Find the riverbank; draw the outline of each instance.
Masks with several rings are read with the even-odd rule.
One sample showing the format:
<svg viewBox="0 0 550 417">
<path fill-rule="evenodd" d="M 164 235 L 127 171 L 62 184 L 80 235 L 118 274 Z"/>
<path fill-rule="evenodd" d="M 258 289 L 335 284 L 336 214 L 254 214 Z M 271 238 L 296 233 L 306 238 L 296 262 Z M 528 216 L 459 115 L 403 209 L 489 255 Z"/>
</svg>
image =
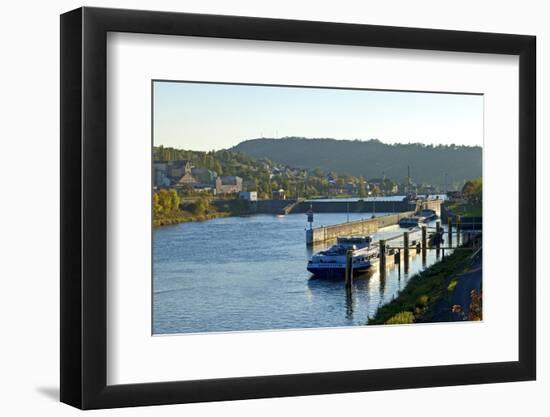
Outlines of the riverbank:
<svg viewBox="0 0 550 417">
<path fill-rule="evenodd" d="M 446 203 L 445 206 L 451 216 L 472 217 L 482 217 L 482 207 L 481 203 L 475 203 L 477 204 L 466 202 L 452 202 L 450 203 Z"/>
<path fill-rule="evenodd" d="M 458 277 L 470 269 L 470 258 L 473 253 L 469 250 L 458 249 L 444 259 L 412 277 L 403 291 L 397 297 L 387 304 L 379 308 L 374 317 L 368 320 L 368 325 L 385 324 L 409 324 L 421 322 L 434 321 L 427 318 L 433 318 L 436 311 L 441 310 L 443 304 L 448 304 L 450 310 L 452 297 L 459 281 Z"/>
<path fill-rule="evenodd" d="M 209 199 L 201 199 L 181 202 L 178 209 L 156 214 L 153 220 L 153 227 L 191 222 L 211 220 L 211 219 L 250 214 L 249 202 L 241 199 L 223 200 L 213 201 Z"/>
<path fill-rule="evenodd" d="M 161 217 L 157 217 L 153 219 L 153 226 L 158 227 L 168 225 L 191 222 L 202 221 L 231 216 L 231 213 L 221 212 L 213 212 L 201 214 L 196 214 L 186 211 L 181 210 L 177 210 L 166 214 Z"/>
</svg>

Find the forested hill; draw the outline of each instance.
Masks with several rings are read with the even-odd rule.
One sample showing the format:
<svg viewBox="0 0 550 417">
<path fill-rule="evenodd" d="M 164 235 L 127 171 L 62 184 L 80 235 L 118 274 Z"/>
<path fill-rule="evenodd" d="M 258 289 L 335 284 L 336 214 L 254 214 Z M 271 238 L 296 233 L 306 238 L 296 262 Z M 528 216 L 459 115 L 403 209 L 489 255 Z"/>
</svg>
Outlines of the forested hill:
<svg viewBox="0 0 550 417">
<path fill-rule="evenodd" d="M 385 144 L 377 140 L 364 141 L 352 140 L 289 138 L 275 139 L 263 138 L 246 140 L 233 147 L 232 150 L 244 153 L 256 158 L 267 158 L 274 162 L 296 167 L 312 169 L 319 168 L 326 172 L 330 171 L 368 178 L 380 178 L 383 174 L 389 178 L 400 181 L 407 177 L 407 166 L 411 166 L 411 175 L 414 182 L 436 185 L 443 185 L 445 181 L 445 173 L 447 173 L 449 184 L 482 176 L 482 147 L 443 145 L 436 146 L 419 144 Z"/>
</svg>

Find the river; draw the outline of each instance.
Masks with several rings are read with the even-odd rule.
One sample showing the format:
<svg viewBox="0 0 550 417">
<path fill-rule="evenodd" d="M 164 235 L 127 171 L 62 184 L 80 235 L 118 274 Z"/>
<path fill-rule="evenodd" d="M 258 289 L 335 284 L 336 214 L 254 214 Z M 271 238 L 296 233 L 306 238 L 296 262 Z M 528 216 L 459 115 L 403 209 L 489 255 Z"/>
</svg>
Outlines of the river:
<svg viewBox="0 0 550 417">
<path fill-rule="evenodd" d="M 153 334 L 163 334 L 309 328 L 365 325 L 369 317 L 373 316 L 379 306 L 391 300 L 406 284 L 409 278 L 424 267 L 420 254 L 411 258 L 408 274 L 394 264 L 389 268 L 385 279 L 381 279 L 377 268 L 368 274 L 354 278 L 352 298 L 347 297 L 343 281 L 316 279 L 305 269 L 313 251 L 323 250 L 327 246 L 305 247 L 306 215 L 292 214 L 286 216 L 266 215 L 221 218 L 202 222 L 194 222 L 156 228 L 153 232 Z M 315 213 L 315 225 L 327 225 L 347 222 L 347 213 Z M 382 230 L 374 235 L 375 240 L 397 235 L 403 231 L 397 225 Z M 436 252 L 428 250 L 426 266 L 436 263 Z M 370 217 L 367 213 L 349 213 L 349 221 Z"/>
</svg>

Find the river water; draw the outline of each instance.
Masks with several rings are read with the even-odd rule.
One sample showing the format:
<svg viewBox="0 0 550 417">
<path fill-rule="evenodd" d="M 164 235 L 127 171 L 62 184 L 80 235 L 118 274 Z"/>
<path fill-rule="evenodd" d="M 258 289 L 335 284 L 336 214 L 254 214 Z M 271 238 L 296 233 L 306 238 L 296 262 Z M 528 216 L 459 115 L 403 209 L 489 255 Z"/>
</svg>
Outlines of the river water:
<svg viewBox="0 0 550 417">
<path fill-rule="evenodd" d="M 354 278 L 352 298 L 346 295 L 343 280 L 313 279 L 305 267 L 313 252 L 324 250 L 327 246 L 306 247 L 305 238 L 306 216 L 302 214 L 291 214 L 286 216 L 262 215 L 223 218 L 200 222 L 194 222 L 155 228 L 153 234 L 153 334 L 160 334 L 288 329 L 366 325 L 368 318 L 374 315 L 379 306 L 391 300 L 406 284 L 409 278 L 423 268 L 436 262 L 436 250 L 428 251 L 425 266 L 420 255 L 411 256 L 408 273 L 404 273 L 403 266 L 391 265 L 382 280 L 377 267 L 367 274 Z M 315 225 L 327 225 L 347 222 L 347 213 L 315 213 Z M 382 230 L 374 235 L 375 240 L 402 234 L 403 229 L 393 226 Z M 349 213 L 349 221 L 370 217 L 367 213 Z"/>
</svg>

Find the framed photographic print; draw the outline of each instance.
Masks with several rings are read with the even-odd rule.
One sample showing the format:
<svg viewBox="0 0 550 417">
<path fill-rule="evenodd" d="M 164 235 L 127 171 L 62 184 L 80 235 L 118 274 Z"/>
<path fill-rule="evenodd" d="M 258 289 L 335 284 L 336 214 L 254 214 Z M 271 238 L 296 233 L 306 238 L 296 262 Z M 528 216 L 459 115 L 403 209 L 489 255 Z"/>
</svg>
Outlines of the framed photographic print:
<svg viewBox="0 0 550 417">
<path fill-rule="evenodd" d="M 81 8 L 61 15 L 61 401 L 85 409 L 531 380 L 536 376 L 535 257 L 535 37 L 529 36 L 243 17 L 93 8 Z"/>
</svg>

